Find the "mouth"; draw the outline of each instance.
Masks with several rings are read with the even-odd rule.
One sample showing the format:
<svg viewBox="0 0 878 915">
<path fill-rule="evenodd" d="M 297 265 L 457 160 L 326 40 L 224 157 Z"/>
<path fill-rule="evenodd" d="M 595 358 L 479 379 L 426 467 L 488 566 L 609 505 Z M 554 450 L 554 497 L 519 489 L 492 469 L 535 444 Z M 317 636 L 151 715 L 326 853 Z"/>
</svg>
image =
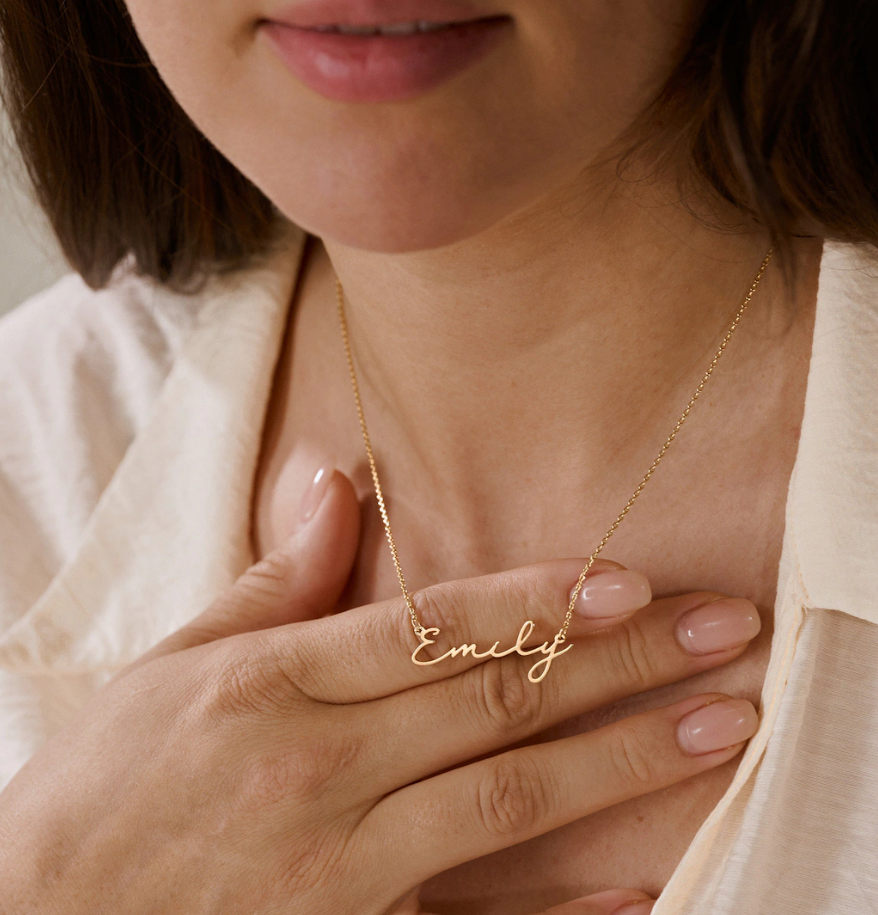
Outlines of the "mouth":
<svg viewBox="0 0 878 915">
<path fill-rule="evenodd" d="M 280 59 L 301 82 L 325 98 L 348 102 L 378 102 L 405 101 L 444 83 L 490 54 L 513 23 L 509 15 L 474 16 L 471 6 L 452 0 L 310 0 L 274 19 L 261 20 L 260 25 Z"/>
<path fill-rule="evenodd" d="M 432 32 L 454 27 L 465 23 L 455 22 L 434 22 L 422 20 L 420 21 L 391 23 L 371 25 L 359 25 L 329 24 L 313 26 L 314 30 L 329 34 L 340 34 L 362 36 L 385 35 L 394 36 L 420 34 Z"/>
</svg>

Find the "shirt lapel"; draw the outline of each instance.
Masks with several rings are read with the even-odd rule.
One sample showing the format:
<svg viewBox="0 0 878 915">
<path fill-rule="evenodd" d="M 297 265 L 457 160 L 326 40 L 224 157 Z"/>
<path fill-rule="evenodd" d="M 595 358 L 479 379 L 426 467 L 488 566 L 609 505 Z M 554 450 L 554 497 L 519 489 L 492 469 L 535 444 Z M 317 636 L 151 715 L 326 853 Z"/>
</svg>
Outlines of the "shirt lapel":
<svg viewBox="0 0 878 915">
<path fill-rule="evenodd" d="M 878 624 L 878 260 L 870 247 L 826 242 L 821 263 L 815 331 L 801 436 L 790 496 L 789 514 L 803 589 L 810 607 L 838 610 Z"/>
<path fill-rule="evenodd" d="M 38 602 L 0 638 L 0 665 L 20 671 L 51 668 L 54 673 L 116 669 L 133 661 L 153 644 L 197 615 L 252 562 L 250 527 L 252 491 L 266 408 L 306 237 L 302 230 L 289 224 L 273 251 L 252 267 L 213 278 L 190 304 L 199 311 L 194 328 L 160 391 L 151 418 L 132 443 L 88 523 L 78 548 Z"/>
</svg>

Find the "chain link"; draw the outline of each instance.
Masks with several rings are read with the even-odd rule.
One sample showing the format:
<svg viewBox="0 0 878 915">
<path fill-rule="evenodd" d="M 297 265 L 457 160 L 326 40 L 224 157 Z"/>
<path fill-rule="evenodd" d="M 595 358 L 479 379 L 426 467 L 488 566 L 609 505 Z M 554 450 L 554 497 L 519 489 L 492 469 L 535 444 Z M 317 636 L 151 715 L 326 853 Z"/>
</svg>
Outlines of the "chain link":
<svg viewBox="0 0 878 915">
<path fill-rule="evenodd" d="M 564 622 L 558 634 L 559 643 L 564 641 L 574 613 L 576 600 L 594 561 L 622 522 L 652 476 L 686 420 L 729 343 L 745 312 L 773 255 L 771 248 L 763 260 L 756 275 L 699 384 L 657 455 L 622 510 L 588 559 L 572 592 Z M 400 587 L 408 610 L 415 635 L 419 637 L 425 630 L 419 619 L 406 583 L 390 524 L 366 422 L 353 356 L 345 310 L 342 284 L 336 276 L 336 285 L 338 312 L 344 349 L 353 390 L 360 427 L 367 455 L 379 509 Z"/>
</svg>

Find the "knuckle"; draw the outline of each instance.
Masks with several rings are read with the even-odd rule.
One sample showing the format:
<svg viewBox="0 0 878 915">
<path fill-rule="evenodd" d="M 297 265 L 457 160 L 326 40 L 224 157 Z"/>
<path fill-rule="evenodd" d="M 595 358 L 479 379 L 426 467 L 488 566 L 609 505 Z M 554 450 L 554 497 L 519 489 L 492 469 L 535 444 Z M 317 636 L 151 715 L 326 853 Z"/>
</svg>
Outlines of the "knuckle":
<svg viewBox="0 0 878 915">
<path fill-rule="evenodd" d="M 306 759 L 297 758 L 295 752 L 283 751 L 273 751 L 253 755 L 244 766 L 242 774 L 239 795 L 243 808 L 250 812 L 261 812 L 295 797 L 301 797 L 303 793 L 313 786 L 317 773 L 314 768 L 308 765 Z"/>
<path fill-rule="evenodd" d="M 635 617 L 615 627 L 611 637 L 607 643 L 610 654 L 610 660 L 616 677 L 621 672 L 627 684 L 632 686 L 639 692 L 652 686 L 657 680 L 658 673 L 655 658 L 655 646 L 650 643 L 640 621 Z"/>
<path fill-rule="evenodd" d="M 356 761 L 361 749 L 358 742 L 346 728 L 322 728 L 313 721 L 300 723 L 296 739 L 251 754 L 244 766 L 239 795 L 243 805 L 250 812 L 259 811 L 282 804 L 302 806 L 315 803 L 325 804 L 328 797 L 337 791 L 348 793 L 348 783 L 355 770 Z"/>
<path fill-rule="evenodd" d="M 539 829 L 540 824 L 550 811 L 550 793 L 548 789 L 547 776 L 533 759 L 522 754 L 515 758 L 501 758 L 488 768 L 487 773 L 479 785 L 477 811 L 479 826 L 490 836 L 517 836 L 531 833 Z"/>
<path fill-rule="evenodd" d="M 427 628 L 437 628 L 445 634 L 449 634 L 459 629 L 460 614 L 456 605 L 457 589 L 452 586 L 435 585 L 411 593 L 413 605 L 423 626 Z"/>
<path fill-rule="evenodd" d="M 517 616 L 523 613 L 525 619 L 540 621 L 550 618 L 554 620 L 559 612 L 563 615 L 567 605 L 567 597 L 563 590 L 559 590 L 554 582 L 549 583 L 542 572 L 531 568 L 526 576 L 515 576 L 511 582 L 505 584 L 503 592 L 513 604 L 508 608 L 510 615 Z"/>
<path fill-rule="evenodd" d="M 331 698 L 334 691 L 332 684 L 328 682 L 327 671 L 331 669 L 329 662 L 327 646 L 323 639 L 313 637 L 311 633 L 299 634 L 287 648 L 287 655 L 281 663 L 288 676 L 295 682 L 302 694 L 316 701 L 325 701 Z"/>
<path fill-rule="evenodd" d="M 244 656 L 238 646 L 223 645 L 217 648 L 215 660 L 206 689 L 205 704 L 210 715 L 216 718 L 262 716 L 272 713 L 288 715 L 291 705 L 299 697 L 299 691 L 281 665 L 273 663 L 271 659 L 255 655 Z"/>
<path fill-rule="evenodd" d="M 249 569 L 239 580 L 239 588 L 250 596 L 274 599 L 281 597 L 288 592 L 290 582 L 291 566 L 285 550 L 277 550 L 267 555 Z"/>
<path fill-rule="evenodd" d="M 625 722 L 612 726 L 608 746 L 609 760 L 614 773 L 624 787 L 643 793 L 657 786 L 658 778 L 658 766 L 655 752 L 642 728 Z"/>
<path fill-rule="evenodd" d="M 252 690 L 252 678 L 246 660 L 235 664 L 222 664 L 217 671 L 216 678 L 211 684 L 207 694 L 209 709 L 221 718 L 242 716 L 256 710 L 257 702 Z"/>
<path fill-rule="evenodd" d="M 529 732 L 540 719 L 544 694 L 542 690 L 530 684 L 519 658 L 510 658 L 483 663 L 473 670 L 473 678 L 476 684 L 474 692 L 480 718 L 494 733 L 503 736 L 513 733 Z"/>
<path fill-rule="evenodd" d="M 542 576 L 533 567 L 498 576 L 493 576 L 489 579 L 490 591 L 488 598 L 495 609 L 497 619 L 532 620 L 538 623 L 546 618 L 550 600 L 546 593 Z"/>
<path fill-rule="evenodd" d="M 548 590 L 545 576 L 541 570 L 530 567 L 489 577 L 483 580 L 471 580 L 466 583 L 467 588 L 479 588 L 479 592 L 472 595 L 480 605 L 490 604 L 493 618 L 500 620 L 534 620 L 538 625 L 550 615 L 554 616 L 554 609 L 553 598 Z"/>
</svg>

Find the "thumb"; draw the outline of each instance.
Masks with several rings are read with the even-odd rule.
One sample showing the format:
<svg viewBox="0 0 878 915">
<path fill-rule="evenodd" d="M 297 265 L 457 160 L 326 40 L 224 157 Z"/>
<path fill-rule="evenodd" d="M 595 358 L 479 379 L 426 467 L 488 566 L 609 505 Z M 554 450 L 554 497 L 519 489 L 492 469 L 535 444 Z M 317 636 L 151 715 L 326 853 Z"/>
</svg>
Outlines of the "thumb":
<svg viewBox="0 0 878 915">
<path fill-rule="evenodd" d="M 360 511 L 354 487 L 347 477 L 329 466 L 318 473 L 303 501 L 304 515 L 288 540 L 250 568 L 208 608 L 189 623 L 160 642 L 122 672 L 126 673 L 154 658 L 241 633 L 274 627 L 324 615 L 334 608 L 349 578 L 359 541 Z"/>
</svg>

